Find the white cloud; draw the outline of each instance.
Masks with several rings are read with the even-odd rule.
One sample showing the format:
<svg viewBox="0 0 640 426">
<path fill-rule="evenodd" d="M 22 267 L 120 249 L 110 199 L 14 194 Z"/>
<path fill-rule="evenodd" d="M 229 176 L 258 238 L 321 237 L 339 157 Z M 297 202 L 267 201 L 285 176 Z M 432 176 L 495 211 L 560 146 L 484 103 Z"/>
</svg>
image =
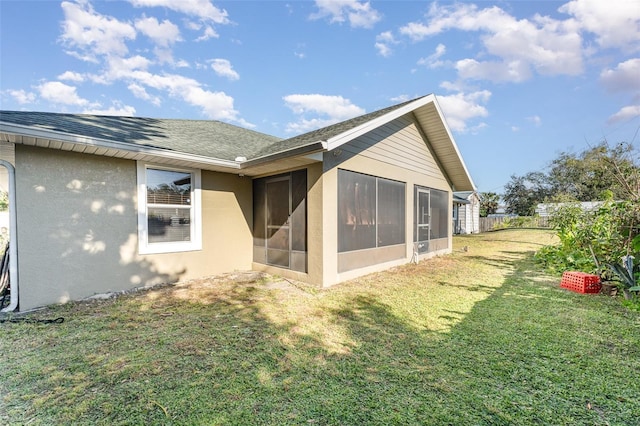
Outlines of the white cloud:
<svg viewBox="0 0 640 426">
<path fill-rule="evenodd" d="M 582 40 L 577 30 L 579 26 L 572 20 L 561 21 L 537 15 L 530 20 L 524 19 L 518 20 L 495 5 L 481 10 L 474 4 L 457 3 L 450 6 L 440 6 L 434 2 L 430 8 L 425 22 L 412 22 L 400 28 L 399 33 L 415 41 L 450 30 L 457 30 L 482 33 L 481 40 L 487 52 L 482 52 L 483 56 L 489 55 L 490 59 L 482 60 L 468 58 L 457 60 L 457 67 L 462 78 L 485 79 L 496 81 L 524 81 L 532 76 L 532 70 L 544 75 L 552 74 L 575 75 L 583 72 Z"/>
<path fill-rule="evenodd" d="M 460 78 L 465 79 L 488 80 L 496 82 L 504 81 L 519 82 L 525 81 L 531 77 L 531 73 L 530 69 L 526 63 L 522 61 L 515 60 L 507 63 L 503 62 L 494 62 L 486 61 L 480 62 L 474 59 L 464 59 L 456 62 L 455 67 Z"/>
<path fill-rule="evenodd" d="M 8 90 L 7 93 L 15 99 L 20 105 L 34 103 L 36 100 L 36 94 L 20 89 L 21 90 Z"/>
<path fill-rule="evenodd" d="M 154 89 L 168 92 L 170 96 L 181 99 L 189 104 L 200 108 L 203 114 L 211 119 L 236 122 L 247 127 L 256 127 L 252 124 L 247 122 L 239 117 L 238 111 L 234 109 L 234 99 L 223 92 L 214 92 L 203 89 L 200 83 L 193 79 L 175 74 L 164 74 L 160 75 L 151 73 L 146 71 L 132 71 L 126 78 L 133 80 L 141 87 L 149 87 Z M 136 89 L 140 94 L 141 92 L 137 87 Z"/>
<path fill-rule="evenodd" d="M 448 81 L 444 81 L 439 84 L 439 86 L 447 91 L 456 92 L 464 91 L 464 86 L 463 82 L 459 81 L 455 82 Z"/>
<path fill-rule="evenodd" d="M 486 104 L 489 100 L 491 96 L 491 92 L 485 90 L 468 93 L 460 92 L 452 95 L 440 96 L 436 96 L 447 122 L 451 130 L 463 133 L 478 130 L 487 126 L 484 122 L 473 127 L 469 127 L 467 122 L 476 118 L 488 116 L 488 110 L 481 104 Z"/>
<path fill-rule="evenodd" d="M 176 42 L 181 41 L 181 28 L 201 32 L 200 41 L 219 36 L 213 26 L 231 23 L 225 10 L 215 7 L 210 0 L 129 0 L 136 7 L 162 7 L 187 15 L 179 27 L 170 20 L 145 14 L 123 18 L 118 18 L 101 13 L 95 9 L 90 0 L 65 0 L 60 4 L 63 12 L 59 41 L 64 47 L 65 52 L 83 61 L 89 61 L 95 64 L 94 68 L 81 71 L 69 70 L 59 75 L 56 81 L 44 81 L 35 86 L 32 94 L 23 90 L 2 91 L 3 95 L 11 96 L 19 105 L 44 101 L 56 104 L 59 109 L 83 110 L 87 113 L 119 115 L 135 115 L 136 109 L 117 100 L 108 107 L 80 96 L 74 84 L 88 81 L 97 84 L 113 86 L 113 98 L 120 88 L 126 87 L 132 95 L 155 106 L 161 106 L 164 100 L 171 97 L 199 110 L 207 118 L 233 122 L 248 128 L 256 127 L 242 118 L 234 107 L 234 98 L 221 91 L 211 90 L 195 79 L 169 72 L 162 66 L 169 64 L 173 69 L 190 67 L 190 63 L 184 60 L 173 61 L 171 49 Z M 239 75 L 227 60 L 215 60 L 210 66 L 220 75 L 233 80 L 239 79 Z M 144 57 L 152 50 L 134 44 L 138 35 L 143 35 L 151 41 L 156 58 Z"/>
<path fill-rule="evenodd" d="M 240 77 L 238 73 L 234 70 L 229 60 L 223 59 L 214 59 L 210 61 L 211 63 L 211 68 L 215 71 L 217 75 L 228 78 L 230 80 L 238 80 Z"/>
<path fill-rule="evenodd" d="M 131 24 L 120 21 L 112 17 L 97 14 L 88 2 L 73 3 L 66 1 L 61 4 L 65 18 L 62 24 L 63 32 L 61 39 L 63 43 L 73 49 L 80 50 L 70 52 L 80 59 L 96 62 L 96 55 L 124 55 L 129 51 L 125 41 L 135 39 L 136 35 L 135 29 Z"/>
<path fill-rule="evenodd" d="M 137 29 L 151 39 L 156 45 L 163 47 L 167 47 L 180 40 L 180 31 L 178 27 L 168 20 L 164 20 L 161 24 L 155 17 L 146 17 L 136 20 L 135 25 L 136 29 Z"/>
<path fill-rule="evenodd" d="M 294 56 L 298 58 L 298 59 L 302 59 L 306 58 L 306 54 L 305 52 L 307 48 L 306 44 L 304 43 L 298 43 L 295 50 L 294 51 Z"/>
<path fill-rule="evenodd" d="M 387 57 L 391 55 L 393 51 L 392 50 L 391 45 L 398 44 L 394 37 L 391 31 L 387 31 L 377 35 L 376 38 L 375 48 L 377 49 L 379 54 L 384 57 Z"/>
<path fill-rule="evenodd" d="M 335 96 L 315 94 L 292 94 L 284 97 L 285 104 L 296 114 L 302 117 L 297 123 L 289 123 L 287 126 L 287 132 L 301 133 L 329 125 L 364 114 L 365 110 L 351 103 L 351 101 L 340 96 Z M 307 118 L 305 115 L 314 115 L 322 117 Z"/>
<path fill-rule="evenodd" d="M 117 103 L 106 109 L 96 108 L 87 109 L 82 112 L 85 114 L 99 115 L 120 116 L 134 116 L 136 111 L 133 106 L 123 105 Z"/>
<path fill-rule="evenodd" d="M 390 98 L 390 101 L 396 103 L 401 103 L 406 102 L 410 100 L 415 98 L 415 96 L 413 97 L 406 94 L 403 94 Z"/>
<path fill-rule="evenodd" d="M 431 69 L 437 68 L 443 66 L 444 62 L 439 59 L 446 53 L 446 46 L 442 44 L 437 44 L 436 48 L 434 53 L 425 58 L 418 59 L 418 64 L 426 66 Z"/>
<path fill-rule="evenodd" d="M 67 71 L 62 74 L 61 74 L 57 77 L 59 80 L 63 80 L 75 82 L 82 82 L 86 79 L 85 78 L 81 73 L 79 73 L 72 71 Z"/>
<path fill-rule="evenodd" d="M 640 6 L 636 0 L 620 1 L 584 0 L 572 0 L 559 8 L 560 12 L 572 15 L 583 30 L 595 34 L 597 43 L 604 48 L 618 48 L 624 51 L 636 52 L 640 50 Z"/>
<path fill-rule="evenodd" d="M 229 24 L 228 14 L 225 9 L 220 9 L 215 6 L 208 0 L 129 0 L 134 7 L 164 7 L 182 13 L 199 18 L 204 21 L 209 21 L 218 24 Z"/>
<path fill-rule="evenodd" d="M 609 118 L 607 122 L 608 124 L 612 124 L 629 121 L 630 120 L 637 117 L 640 117 L 640 105 L 630 105 L 622 108 L 616 113 Z"/>
<path fill-rule="evenodd" d="M 605 69 L 600 75 L 600 79 L 605 88 L 611 92 L 631 92 L 631 93 L 640 91 L 640 58 L 634 58 L 618 64 L 615 69 Z"/>
<path fill-rule="evenodd" d="M 210 26 L 206 26 L 202 36 L 198 37 L 195 41 L 205 41 L 212 38 L 218 38 L 219 36 L 215 30 Z"/>
<path fill-rule="evenodd" d="M 542 119 L 537 115 L 532 116 L 526 117 L 526 120 L 532 123 L 537 127 L 541 126 L 542 124 Z"/>
<path fill-rule="evenodd" d="M 52 81 L 50 82 L 46 82 L 36 87 L 41 97 L 56 104 L 83 106 L 88 105 L 90 102 L 77 95 L 76 88 L 57 81 Z"/>
<path fill-rule="evenodd" d="M 128 84 L 128 88 L 135 97 L 149 102 L 156 106 L 161 106 L 161 99 L 157 96 L 153 96 L 148 93 L 144 87 L 136 83 Z"/>
<path fill-rule="evenodd" d="M 129 58 L 117 57 L 111 57 L 106 60 L 107 70 L 103 76 L 105 80 L 104 83 L 116 80 L 128 78 L 133 71 L 142 70 L 147 70 L 152 63 L 149 59 L 139 55 L 128 57 Z"/>
<path fill-rule="evenodd" d="M 381 20 L 381 14 L 376 10 L 372 8 L 369 2 L 364 2 L 357 0 L 316 0 L 315 3 L 318 8 L 318 12 L 311 15 L 309 19 L 320 19 L 326 17 L 330 17 L 330 23 L 341 23 L 348 21 L 351 27 L 358 28 L 372 28 L 377 22 Z"/>
</svg>

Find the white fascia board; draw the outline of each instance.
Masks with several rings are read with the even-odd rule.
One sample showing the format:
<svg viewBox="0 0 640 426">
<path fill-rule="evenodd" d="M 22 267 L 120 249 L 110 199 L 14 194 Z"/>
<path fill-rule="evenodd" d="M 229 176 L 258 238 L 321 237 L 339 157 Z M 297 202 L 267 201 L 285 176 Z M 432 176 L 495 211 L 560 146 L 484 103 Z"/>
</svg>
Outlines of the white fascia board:
<svg viewBox="0 0 640 426">
<path fill-rule="evenodd" d="M 4 122 L 0 122 L 0 132 L 41 139 L 55 140 L 72 144 L 105 148 L 130 153 L 138 153 L 150 155 L 163 158 L 186 161 L 214 166 L 225 167 L 232 169 L 240 169 L 240 165 L 234 161 L 222 160 L 204 156 L 173 151 L 168 149 L 150 147 L 114 141 L 98 138 L 94 138 L 78 135 L 65 133 L 9 123 Z"/>
<path fill-rule="evenodd" d="M 260 157 L 245 161 L 240 163 L 242 168 L 246 168 L 282 159 L 299 156 L 306 156 L 327 151 L 327 143 L 324 141 L 315 141 L 299 147 L 283 150 Z M 313 156 L 308 158 L 313 159 Z"/>
<path fill-rule="evenodd" d="M 389 122 L 414 110 L 431 102 L 435 102 L 435 96 L 431 94 L 420 98 L 402 107 L 394 110 L 386 114 L 340 134 L 328 139 L 327 142 L 327 147 L 329 151 L 333 150 L 350 141 L 368 132 Z"/>
<path fill-rule="evenodd" d="M 304 158 L 306 158 L 316 162 L 322 162 L 323 160 L 323 152 L 317 152 L 305 156 Z"/>
</svg>

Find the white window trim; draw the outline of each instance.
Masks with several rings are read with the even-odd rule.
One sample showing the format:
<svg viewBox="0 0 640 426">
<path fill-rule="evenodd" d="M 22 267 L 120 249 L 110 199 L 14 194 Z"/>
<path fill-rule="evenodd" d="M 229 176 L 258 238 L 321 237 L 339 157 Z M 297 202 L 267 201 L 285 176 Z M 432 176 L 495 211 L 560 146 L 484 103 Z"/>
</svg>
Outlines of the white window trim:
<svg viewBox="0 0 640 426">
<path fill-rule="evenodd" d="M 202 250 L 202 245 L 201 171 L 198 169 L 188 169 L 171 167 L 139 161 L 137 163 L 137 176 L 138 218 L 138 250 L 139 254 L 152 254 L 180 252 Z M 192 191 L 192 203 L 190 215 L 191 231 L 191 241 L 185 242 L 171 242 L 149 243 L 148 238 L 147 201 L 147 191 L 146 172 L 148 168 L 171 171 L 185 172 L 193 174 Z"/>
</svg>

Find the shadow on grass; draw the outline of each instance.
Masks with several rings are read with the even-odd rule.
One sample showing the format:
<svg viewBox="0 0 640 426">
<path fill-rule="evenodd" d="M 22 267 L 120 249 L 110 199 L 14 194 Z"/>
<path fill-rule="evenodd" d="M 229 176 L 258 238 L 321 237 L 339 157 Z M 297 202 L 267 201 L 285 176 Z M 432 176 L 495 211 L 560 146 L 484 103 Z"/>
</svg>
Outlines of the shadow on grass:
<svg viewBox="0 0 640 426">
<path fill-rule="evenodd" d="M 494 287 L 448 283 L 452 291 L 487 292 L 468 312 L 436 305 L 429 297 L 442 285 L 421 283 L 414 288 L 376 289 L 353 287 L 311 295 L 298 290 L 266 290 L 263 282 L 219 283 L 188 292 L 174 287 L 99 303 L 67 305 L 53 309 L 69 319 L 59 326 L 11 325 L 3 327 L 6 338 L 0 345 L 6 362 L 0 387 L 0 419 L 5 424 L 306 424 L 336 425 L 551 424 L 633 424 L 640 416 L 636 398 L 640 391 L 636 374 L 640 364 L 640 337 L 628 324 L 634 319 L 607 298 L 574 294 L 558 288 L 553 278 L 531 280 L 540 274 L 527 253 L 511 253 L 512 260 L 460 258 L 458 268 L 482 260 L 506 274 Z M 445 331 L 429 331 L 418 319 L 425 311 L 452 325 Z M 408 310 L 406 303 L 412 296 L 422 298 Z M 428 276 L 429 263 L 424 261 L 422 275 Z M 406 291 L 400 301 L 391 297 Z"/>
</svg>

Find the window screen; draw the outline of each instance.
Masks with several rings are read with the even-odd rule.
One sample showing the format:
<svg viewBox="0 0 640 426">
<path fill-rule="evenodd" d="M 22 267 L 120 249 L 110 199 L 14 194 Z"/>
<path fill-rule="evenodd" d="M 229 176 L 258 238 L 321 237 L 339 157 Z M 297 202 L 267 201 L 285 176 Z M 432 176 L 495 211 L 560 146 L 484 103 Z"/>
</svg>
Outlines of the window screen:
<svg viewBox="0 0 640 426">
<path fill-rule="evenodd" d="M 418 186 L 416 186 L 414 191 L 415 197 L 414 206 L 415 210 L 414 215 L 414 241 L 420 242 L 449 237 L 449 192 Z"/>
<path fill-rule="evenodd" d="M 431 189 L 431 227 L 431 239 L 447 238 L 449 234 L 449 225 L 450 221 L 449 214 L 449 200 L 448 193 L 444 191 Z"/>
<path fill-rule="evenodd" d="M 279 175 L 255 179 L 253 183 L 253 213 L 254 261 L 306 272 L 307 231 L 307 170 L 303 169 Z"/>
<path fill-rule="evenodd" d="M 378 246 L 383 246 L 401 244 L 405 242 L 405 184 L 397 182 L 378 178 Z"/>
<path fill-rule="evenodd" d="M 403 244 L 405 240 L 405 184 L 381 178 L 343 170 L 338 170 L 338 252 L 344 252 L 379 247 L 396 244 Z"/>
</svg>

